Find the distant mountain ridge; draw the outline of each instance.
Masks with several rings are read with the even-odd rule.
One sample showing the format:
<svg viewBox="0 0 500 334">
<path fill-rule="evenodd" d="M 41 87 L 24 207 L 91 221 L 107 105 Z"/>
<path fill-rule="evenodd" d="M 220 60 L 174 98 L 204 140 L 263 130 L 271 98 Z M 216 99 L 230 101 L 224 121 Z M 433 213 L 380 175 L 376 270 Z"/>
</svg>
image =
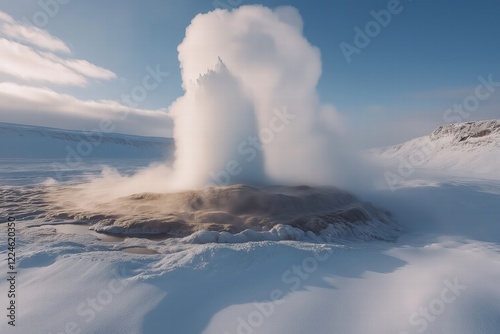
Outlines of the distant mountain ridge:
<svg viewBox="0 0 500 334">
<path fill-rule="evenodd" d="M 405 163 L 417 168 L 429 168 L 445 170 L 455 170 L 500 175 L 500 120 L 481 121 L 460 123 L 444 125 L 438 128 L 429 135 L 413 139 L 401 144 L 390 147 L 373 149 L 370 152 L 377 161 L 383 164 Z"/>
<path fill-rule="evenodd" d="M 490 120 L 486 121 L 482 121 L 452 124 L 441 126 L 430 135 L 432 141 L 447 137 L 451 137 L 451 145 L 459 147 L 466 147 L 487 146 L 500 147 L 500 120 Z"/>
<path fill-rule="evenodd" d="M 6 123 L 0 123 L 0 158 L 64 158 L 69 154 L 78 155 L 91 158 L 146 158 L 165 157 L 171 155 L 174 145 L 173 138 L 149 137 L 92 131 L 79 131 Z"/>
</svg>

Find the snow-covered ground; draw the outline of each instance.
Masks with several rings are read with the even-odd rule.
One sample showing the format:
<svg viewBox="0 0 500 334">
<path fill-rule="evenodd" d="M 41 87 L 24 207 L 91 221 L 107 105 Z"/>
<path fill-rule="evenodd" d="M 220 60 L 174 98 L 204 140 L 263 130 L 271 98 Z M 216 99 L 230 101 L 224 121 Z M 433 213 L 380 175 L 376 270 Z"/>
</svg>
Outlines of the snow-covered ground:
<svg viewBox="0 0 500 334">
<path fill-rule="evenodd" d="M 487 177 L 500 178 L 500 120 L 483 121 L 452 124 L 441 126 L 430 135 L 414 139 L 392 147 L 382 148 L 371 150 L 382 164 L 398 166 L 401 174 L 411 173 L 412 169 L 424 168 L 438 170 L 447 173 L 451 171 L 470 175 L 470 173 L 478 174 Z"/>
<path fill-rule="evenodd" d="M 455 147 L 445 144 L 449 136 L 444 133 L 436 140 L 440 143 L 439 155 L 432 150 L 425 162 L 401 173 L 399 152 L 379 149 L 384 164 L 382 171 L 398 178 L 396 184 L 390 180 L 378 188 L 360 195 L 363 199 L 393 212 L 404 230 L 396 242 L 338 241 L 326 244 L 312 241 L 268 241 L 237 243 L 197 243 L 193 238 L 154 240 L 141 238 L 105 237 L 93 232 L 50 225 L 42 219 L 19 216 L 16 225 L 17 276 L 16 281 L 16 328 L 9 326 L 5 314 L 0 324 L 0 333 L 172 333 L 176 334 L 215 333 L 219 334 L 234 333 L 372 333 L 376 334 L 431 333 L 500 333 L 500 178 L 494 173 L 498 168 L 498 139 L 487 149 L 478 144 L 476 149 L 455 151 Z M 2 159 L 2 217 L 16 216 L 16 212 L 26 212 L 26 205 L 38 206 L 37 198 L 29 195 L 35 185 L 55 176 L 52 160 Z M 82 164 L 69 171 L 70 179 L 98 172 L 101 163 L 124 169 L 123 173 L 131 173 L 147 162 L 105 159 L 96 165 L 83 158 Z M 0 302 L 7 315 L 9 284 L 7 280 L 7 222 L 2 220 L 0 227 L 1 263 Z M 481 159 L 483 174 L 474 173 L 473 158 Z M 449 160 L 446 166 L 435 161 L 443 155 Z M 126 252 L 132 248 L 144 253 L 147 247 L 149 255 Z M 472 165 L 452 160 L 455 156 Z M 411 141 L 399 147 L 414 147 Z M 394 161 L 387 164 L 389 151 Z M 411 155 L 412 149 L 399 150 Z"/>
<path fill-rule="evenodd" d="M 0 122 L 0 148 L 1 158 L 34 159 L 50 159 L 74 165 L 78 165 L 81 161 L 89 159 L 98 159 L 102 160 L 123 158 L 132 159 L 153 159 L 161 157 L 168 158 L 173 146 L 173 140 L 169 138 L 147 137 L 109 133 L 105 131 L 107 128 L 90 129 L 84 132 L 48 128 L 36 126 L 20 125 Z"/>
</svg>

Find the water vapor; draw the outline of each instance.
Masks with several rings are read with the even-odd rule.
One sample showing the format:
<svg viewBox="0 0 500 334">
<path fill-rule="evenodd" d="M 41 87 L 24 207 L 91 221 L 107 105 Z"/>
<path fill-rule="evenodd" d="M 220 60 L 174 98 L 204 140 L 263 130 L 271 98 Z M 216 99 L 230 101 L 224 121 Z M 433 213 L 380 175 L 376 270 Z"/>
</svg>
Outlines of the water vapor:
<svg viewBox="0 0 500 334">
<path fill-rule="evenodd" d="M 254 184 L 334 184 L 338 173 L 335 169 L 335 131 L 340 125 L 339 118 L 333 106 L 320 104 L 316 90 L 321 73 L 320 51 L 306 40 L 302 32 L 303 22 L 297 10 L 291 7 L 281 7 L 274 10 L 260 6 L 247 6 L 231 11 L 219 10 L 196 16 L 187 29 L 185 38 L 178 48 L 185 95 L 180 98 L 169 108 L 175 124 L 174 133 L 177 149 L 174 171 L 176 188 L 197 188 L 209 185 L 225 185 L 241 183 Z"/>
</svg>

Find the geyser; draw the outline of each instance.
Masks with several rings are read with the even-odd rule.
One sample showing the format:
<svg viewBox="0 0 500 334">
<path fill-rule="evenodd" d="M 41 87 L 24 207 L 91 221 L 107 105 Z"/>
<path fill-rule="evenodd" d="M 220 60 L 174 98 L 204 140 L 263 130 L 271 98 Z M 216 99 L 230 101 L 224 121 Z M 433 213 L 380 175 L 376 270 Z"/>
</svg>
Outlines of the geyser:
<svg viewBox="0 0 500 334">
<path fill-rule="evenodd" d="M 186 31 L 186 36 L 178 49 L 185 93 L 168 108 L 174 121 L 175 159 L 172 166 L 162 165 L 152 166 L 128 178 L 106 168 L 101 176 L 73 186 L 59 185 L 48 187 L 42 216 L 52 219 L 87 221 L 94 223 L 94 229 L 101 232 L 127 234 L 169 234 L 186 237 L 191 241 L 202 242 L 302 239 L 330 241 L 334 238 L 345 238 L 394 240 L 399 232 L 399 226 L 388 212 L 376 208 L 333 186 L 345 186 L 345 165 L 350 170 L 359 165 L 346 158 L 345 142 L 337 142 L 338 118 L 333 106 L 320 105 L 316 90 L 321 71 L 320 51 L 308 43 L 302 33 L 302 20 L 297 11 L 289 6 L 273 10 L 260 6 L 246 6 L 232 11 L 218 10 L 195 17 Z"/>
<path fill-rule="evenodd" d="M 320 50 L 308 43 L 302 33 L 302 18 L 293 7 L 281 7 L 273 10 L 260 6 L 245 6 L 231 11 L 219 10 L 196 16 L 186 31 L 185 38 L 178 48 L 185 94 L 172 104 L 170 111 L 174 121 L 174 136 L 177 147 L 173 178 L 169 179 L 175 189 L 201 188 L 207 185 L 225 185 L 242 183 L 255 185 L 272 184 L 334 184 L 338 175 L 335 165 L 336 152 L 334 142 L 337 114 L 332 106 L 324 106 L 319 103 L 316 87 L 321 74 Z"/>
</svg>

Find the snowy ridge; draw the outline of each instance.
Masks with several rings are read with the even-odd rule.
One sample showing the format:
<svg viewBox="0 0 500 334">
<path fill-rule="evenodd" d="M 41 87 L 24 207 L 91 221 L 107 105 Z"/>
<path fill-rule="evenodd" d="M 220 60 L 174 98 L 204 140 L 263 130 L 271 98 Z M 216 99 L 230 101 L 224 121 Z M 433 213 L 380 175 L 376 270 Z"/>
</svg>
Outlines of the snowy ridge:
<svg viewBox="0 0 500 334">
<path fill-rule="evenodd" d="M 80 155 L 84 157 L 94 158 L 147 157 L 162 157 L 173 150 L 173 138 L 145 137 L 111 133 L 105 133 L 98 131 L 78 131 L 58 129 L 27 125 L 20 125 L 0 122 L 0 158 L 64 158 L 70 155 Z"/>
<path fill-rule="evenodd" d="M 431 140 L 438 140 L 446 137 L 451 139 L 451 143 L 453 147 L 468 149 L 474 148 L 479 146 L 483 147 L 485 146 L 500 147 L 500 120 L 490 120 L 486 121 L 482 121 L 462 123 L 458 123 L 441 126 L 430 135 Z"/>
<path fill-rule="evenodd" d="M 416 168 L 430 168 L 444 170 L 453 170 L 465 172 L 472 172 L 496 176 L 500 175 L 498 166 L 500 166 L 500 120 L 483 121 L 460 123 L 441 126 L 430 135 L 414 139 L 401 144 L 385 148 L 374 149 L 370 151 L 376 160 L 384 164 L 398 163 L 407 167 Z"/>
</svg>

